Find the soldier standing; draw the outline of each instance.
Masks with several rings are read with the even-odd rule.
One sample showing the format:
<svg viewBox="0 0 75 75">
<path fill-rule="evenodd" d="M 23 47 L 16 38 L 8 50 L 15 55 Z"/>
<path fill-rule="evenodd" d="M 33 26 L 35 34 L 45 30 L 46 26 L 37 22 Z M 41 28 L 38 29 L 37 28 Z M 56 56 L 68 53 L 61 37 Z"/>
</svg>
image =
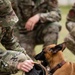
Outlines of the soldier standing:
<svg viewBox="0 0 75 75">
<path fill-rule="evenodd" d="M 15 10 L 17 14 L 17 15 L 19 18 L 19 20 L 17 24 L 19 34 L 18 37 L 20 41 L 21 46 L 25 48 L 30 57 L 34 59 L 35 53 L 34 49 L 36 45 L 44 44 L 43 45 L 43 47 L 50 44 L 54 44 L 55 43 L 56 45 L 58 38 L 59 32 L 61 29 L 61 27 L 58 22 L 61 20 L 61 16 L 60 11 L 58 5 L 58 1 L 56 0 L 17 0 L 17 2 L 15 1 L 17 4 L 16 3 L 17 7 L 17 10 Z"/>
<path fill-rule="evenodd" d="M 69 33 L 65 38 L 64 40 L 66 43 L 67 48 L 74 54 L 75 54 L 75 2 L 74 4 L 70 10 L 69 11 L 68 15 L 67 16 L 66 27 L 69 32 Z"/>
<path fill-rule="evenodd" d="M 25 50 L 23 50 L 25 49 L 21 47 L 18 42 L 14 35 L 13 36 L 14 29 L 13 29 L 15 24 L 18 22 L 18 19 L 13 10 L 11 6 L 11 4 L 9 0 L 0 0 L 0 43 L 8 50 L 6 51 L 2 51 L 4 50 L 0 49 L 0 75 L 8 75 L 17 73 L 18 70 L 22 70 L 22 71 L 26 72 L 30 71 L 33 67 L 34 66 L 33 62 L 29 56 L 27 55 Z"/>
</svg>

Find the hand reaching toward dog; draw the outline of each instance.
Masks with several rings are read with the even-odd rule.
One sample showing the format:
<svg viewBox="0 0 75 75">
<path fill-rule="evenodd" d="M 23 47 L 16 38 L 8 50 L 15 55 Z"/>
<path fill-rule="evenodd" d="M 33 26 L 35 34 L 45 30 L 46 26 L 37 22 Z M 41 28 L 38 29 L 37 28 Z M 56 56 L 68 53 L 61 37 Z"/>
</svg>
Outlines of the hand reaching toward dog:
<svg viewBox="0 0 75 75">
<path fill-rule="evenodd" d="M 34 15 L 33 17 L 29 18 L 25 25 L 25 28 L 29 31 L 34 29 L 35 24 L 39 21 L 40 17 L 39 14 Z"/>
<path fill-rule="evenodd" d="M 34 62 L 31 60 L 26 60 L 26 61 L 18 63 L 17 68 L 17 69 L 21 70 L 25 72 L 29 72 L 33 67 L 34 66 Z"/>
</svg>

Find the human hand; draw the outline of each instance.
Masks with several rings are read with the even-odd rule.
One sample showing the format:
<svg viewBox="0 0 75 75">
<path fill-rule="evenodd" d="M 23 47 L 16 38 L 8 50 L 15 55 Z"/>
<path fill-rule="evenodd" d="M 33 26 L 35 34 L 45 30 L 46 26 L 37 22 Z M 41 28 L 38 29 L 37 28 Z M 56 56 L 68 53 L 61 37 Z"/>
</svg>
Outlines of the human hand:
<svg viewBox="0 0 75 75">
<path fill-rule="evenodd" d="M 31 60 L 27 60 L 23 62 L 19 62 L 17 66 L 17 69 L 21 70 L 25 72 L 29 72 L 33 67 L 34 66 L 34 62 Z"/>
<path fill-rule="evenodd" d="M 25 26 L 25 30 L 26 29 L 29 31 L 34 29 L 35 24 L 39 21 L 40 17 L 39 14 L 34 15 L 33 17 L 29 18 L 30 19 L 26 22 Z"/>
</svg>

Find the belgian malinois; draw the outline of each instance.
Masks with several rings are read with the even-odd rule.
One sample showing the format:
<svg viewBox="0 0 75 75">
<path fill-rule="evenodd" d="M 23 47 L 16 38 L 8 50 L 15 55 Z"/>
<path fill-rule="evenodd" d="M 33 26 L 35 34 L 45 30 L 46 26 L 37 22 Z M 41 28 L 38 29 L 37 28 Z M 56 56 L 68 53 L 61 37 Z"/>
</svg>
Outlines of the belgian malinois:
<svg viewBox="0 0 75 75">
<path fill-rule="evenodd" d="M 75 75 L 75 63 L 68 62 L 64 59 L 63 52 L 63 51 L 66 47 L 66 43 L 64 41 L 64 43 L 56 45 L 54 44 L 47 46 L 42 50 L 42 52 L 35 56 L 37 57 L 34 57 L 38 60 L 43 60 L 41 61 L 46 62 L 45 65 L 49 65 L 50 69 L 51 69 L 50 72 L 51 75 Z"/>
</svg>

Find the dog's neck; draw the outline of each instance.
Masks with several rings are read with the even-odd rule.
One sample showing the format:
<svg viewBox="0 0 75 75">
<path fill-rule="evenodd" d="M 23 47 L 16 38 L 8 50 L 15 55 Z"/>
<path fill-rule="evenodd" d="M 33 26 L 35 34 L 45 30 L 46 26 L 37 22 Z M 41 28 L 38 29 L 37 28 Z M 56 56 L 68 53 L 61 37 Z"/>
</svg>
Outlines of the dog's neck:
<svg viewBox="0 0 75 75">
<path fill-rule="evenodd" d="M 65 59 L 64 59 L 62 51 L 59 51 L 59 52 L 53 55 L 50 61 L 47 62 L 50 63 L 49 65 L 51 69 L 55 67 L 55 66 L 63 61 L 65 61 Z"/>
</svg>

